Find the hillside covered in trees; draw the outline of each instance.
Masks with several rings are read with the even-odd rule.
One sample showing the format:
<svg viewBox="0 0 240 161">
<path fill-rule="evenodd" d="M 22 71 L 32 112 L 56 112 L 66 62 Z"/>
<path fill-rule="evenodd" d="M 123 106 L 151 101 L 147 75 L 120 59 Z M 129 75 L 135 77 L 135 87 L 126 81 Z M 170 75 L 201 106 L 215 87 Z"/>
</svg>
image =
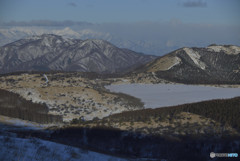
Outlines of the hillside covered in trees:
<svg viewBox="0 0 240 161">
<path fill-rule="evenodd" d="M 49 123 L 58 123 L 62 122 L 62 117 L 58 115 L 56 115 L 48 114 L 48 107 L 44 104 L 34 103 L 30 101 L 24 99 L 17 94 L 9 92 L 5 90 L 0 89 L 0 115 L 3 115 L 11 117 L 18 118 L 25 120 L 46 124 Z"/>
<path fill-rule="evenodd" d="M 74 119 L 71 126 L 54 129 L 56 131 L 50 136 L 56 140 L 76 146 L 83 146 L 102 152 L 109 152 L 111 148 L 111 154 L 135 157 L 143 157 L 157 159 L 166 159 L 170 161 L 180 160 L 184 161 L 189 160 L 201 161 L 209 159 L 210 152 L 223 153 L 231 149 L 231 152 L 235 152 L 239 151 L 240 135 L 239 136 L 240 124 L 239 120 L 240 108 L 240 97 L 230 99 L 223 99 L 187 104 L 171 107 L 152 109 L 147 109 L 124 112 L 106 117 L 102 119 L 97 119 L 90 121 L 84 121 L 80 119 Z"/>
<path fill-rule="evenodd" d="M 167 118 L 167 116 L 170 116 L 170 118 L 174 119 L 176 115 L 182 112 L 186 112 L 195 114 L 203 116 L 214 120 L 223 124 L 226 124 L 231 126 L 236 129 L 240 130 L 240 97 L 235 97 L 237 98 L 227 99 L 222 99 L 206 101 L 195 103 L 181 105 L 170 107 L 161 108 L 153 109 L 146 109 L 134 111 L 128 111 L 121 113 L 112 115 L 108 117 L 103 119 L 103 120 L 114 121 L 114 122 L 121 121 L 141 121 L 145 122 L 152 118 L 158 118 L 159 120 L 163 120 Z"/>
</svg>

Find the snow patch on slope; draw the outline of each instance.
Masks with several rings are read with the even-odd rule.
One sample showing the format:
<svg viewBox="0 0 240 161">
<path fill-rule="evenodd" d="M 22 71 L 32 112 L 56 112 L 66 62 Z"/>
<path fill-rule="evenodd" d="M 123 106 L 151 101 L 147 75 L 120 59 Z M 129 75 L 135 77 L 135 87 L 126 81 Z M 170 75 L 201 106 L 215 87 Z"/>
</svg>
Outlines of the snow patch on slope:
<svg viewBox="0 0 240 161">
<path fill-rule="evenodd" d="M 41 38 L 41 36 L 33 35 L 35 36 L 29 36 L 25 37 L 25 39 L 30 40 L 40 40 Z"/>
<path fill-rule="evenodd" d="M 208 46 L 207 48 L 209 51 L 220 52 L 222 51 L 229 55 L 235 55 L 240 54 L 240 47 L 236 46 L 231 46 L 227 47 L 219 45 L 215 45 L 211 46 Z"/>
<path fill-rule="evenodd" d="M 111 156 L 99 153 L 81 149 L 49 141 L 45 141 L 40 139 L 34 138 L 24 139 L 6 135 L 7 136 L 0 136 L 0 160 L 22 160 L 27 161 L 38 160 L 51 161 L 55 160 L 60 161 L 64 161 L 68 160 L 75 161 L 106 161 L 110 160 L 121 161 L 127 161 L 127 159 L 124 159 Z"/>
<path fill-rule="evenodd" d="M 192 50 L 194 49 L 187 48 L 183 48 L 183 49 L 186 53 L 193 61 L 198 67 L 204 70 L 206 69 L 206 64 L 200 60 L 200 56 L 201 57 L 198 53 L 199 52 Z"/>
</svg>

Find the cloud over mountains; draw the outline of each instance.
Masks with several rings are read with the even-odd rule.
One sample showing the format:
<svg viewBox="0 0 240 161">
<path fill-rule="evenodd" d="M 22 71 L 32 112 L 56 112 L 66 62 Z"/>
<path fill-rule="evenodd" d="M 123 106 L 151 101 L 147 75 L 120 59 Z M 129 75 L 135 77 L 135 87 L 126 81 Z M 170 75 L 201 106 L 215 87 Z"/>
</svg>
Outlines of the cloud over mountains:
<svg viewBox="0 0 240 161">
<path fill-rule="evenodd" d="M 79 26 L 90 25 L 92 24 L 88 22 L 78 21 L 73 21 L 69 20 L 61 21 L 45 20 L 32 20 L 30 21 L 16 21 L 4 22 L 0 22 L 0 26 L 42 26 L 49 27 L 56 26 L 54 27 L 69 26 Z"/>
<path fill-rule="evenodd" d="M 198 0 L 188 0 L 190 1 L 186 1 L 182 3 L 183 7 L 207 7 L 207 2 L 206 1 Z"/>
<path fill-rule="evenodd" d="M 71 2 L 66 5 L 73 7 L 77 7 L 77 4 L 73 2 Z"/>
</svg>

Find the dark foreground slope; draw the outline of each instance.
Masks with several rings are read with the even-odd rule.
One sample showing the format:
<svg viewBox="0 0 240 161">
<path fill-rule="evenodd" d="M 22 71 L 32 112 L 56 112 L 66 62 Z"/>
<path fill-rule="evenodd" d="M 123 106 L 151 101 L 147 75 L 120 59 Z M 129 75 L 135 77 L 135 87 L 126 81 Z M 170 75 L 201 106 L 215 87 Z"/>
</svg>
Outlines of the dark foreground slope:
<svg viewBox="0 0 240 161">
<path fill-rule="evenodd" d="M 96 120 L 88 122 L 83 122 L 80 120 L 74 120 L 75 125 L 59 129 L 55 129 L 55 131 L 51 136 L 52 139 L 76 146 L 82 146 L 99 151 L 116 155 L 121 155 L 136 158 L 149 158 L 149 160 L 154 158 L 158 160 L 163 159 L 170 161 L 193 161 L 191 160 L 199 161 L 212 160 L 209 156 L 210 152 L 232 152 L 236 153 L 239 152 L 240 137 L 239 133 L 240 129 L 239 125 L 240 101 L 240 97 L 226 100 L 216 100 L 165 108 L 140 110 L 136 111 L 130 111 L 112 115 L 101 120 Z"/>
<path fill-rule="evenodd" d="M 45 131 L 41 131 L 29 130 L 16 132 L 18 136 L 23 138 L 31 136 L 78 147 L 89 149 L 100 152 L 130 158 L 149 158 L 146 160 L 156 160 L 165 159 L 168 161 L 193 161 L 191 160 L 200 161 L 211 160 L 209 156 L 210 152 L 239 152 L 240 136 L 240 121 L 239 117 L 240 111 L 240 97 L 231 99 L 206 101 L 197 103 L 181 105 L 172 107 L 153 109 L 148 109 L 124 112 L 119 114 L 115 114 L 100 120 L 96 119 L 91 121 L 84 121 L 80 119 L 73 120 L 73 125 L 60 128 L 51 128 Z M 17 95 L 2 90 L 0 94 L 1 112 L 8 111 L 8 116 L 15 117 L 18 115 L 23 119 L 34 121 L 40 120 L 40 123 L 47 123 L 46 120 L 52 120 L 51 116 L 46 115 L 47 110 L 44 105 L 36 104 L 23 100 Z"/>
</svg>

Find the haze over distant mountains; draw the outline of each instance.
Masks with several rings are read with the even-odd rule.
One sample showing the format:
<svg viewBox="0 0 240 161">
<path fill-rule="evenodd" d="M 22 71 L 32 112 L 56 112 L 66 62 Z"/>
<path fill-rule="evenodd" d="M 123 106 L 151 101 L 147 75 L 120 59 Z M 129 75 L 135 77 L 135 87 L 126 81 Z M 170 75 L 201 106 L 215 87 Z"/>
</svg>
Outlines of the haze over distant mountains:
<svg viewBox="0 0 240 161">
<path fill-rule="evenodd" d="M 94 31 L 89 29 L 81 30 L 77 32 L 68 27 L 66 27 L 62 29 L 49 28 L 33 27 L 11 27 L 13 28 L 8 28 L 0 29 L 0 46 L 2 46 L 17 40 L 32 36 L 46 34 L 53 34 L 57 35 L 62 36 L 65 38 L 82 39 L 101 39 L 108 40 L 110 37 L 110 35 L 99 32 Z"/>
<path fill-rule="evenodd" d="M 213 43 L 220 44 L 228 44 L 237 45 L 240 43 L 239 38 L 239 27 L 235 26 L 210 25 L 206 24 L 198 25 L 200 24 L 187 24 L 177 20 L 172 20 L 168 22 L 144 22 L 122 23 L 108 23 L 94 24 L 83 22 L 68 22 L 62 21 L 58 22 L 46 21 L 15 22 L 2 24 L 0 23 L 0 46 L 29 36 L 47 34 L 54 34 L 62 36 L 66 38 L 83 39 L 81 40 L 90 39 L 103 39 L 121 48 L 127 48 L 134 51 L 161 56 L 172 51 L 182 47 L 191 47 L 195 46 L 199 47 L 203 47 Z"/>
<path fill-rule="evenodd" d="M 121 48 L 127 48 L 136 51 L 142 52 L 147 54 L 151 54 L 158 55 L 161 53 L 167 52 L 169 49 L 164 48 L 164 43 L 160 42 L 146 41 L 144 39 L 138 40 L 135 41 L 127 38 L 122 38 L 121 36 L 117 36 L 117 34 L 107 32 L 103 31 L 99 31 L 95 29 L 85 29 L 75 30 L 69 27 L 60 28 L 56 28 L 50 27 L 51 28 L 43 27 L 14 27 L 10 28 L 0 28 L 0 46 L 2 46 L 17 40 L 27 37 L 35 35 L 49 34 L 53 34 L 57 35 L 62 36 L 65 38 L 82 39 L 102 39 L 108 41 L 113 44 Z"/>
<path fill-rule="evenodd" d="M 60 36 L 55 35 L 51 34 L 44 34 L 40 36 L 33 36 L 23 39 L 14 42 L 6 45 L 0 48 L 0 73 L 4 73 L 20 71 L 48 71 L 52 70 L 59 71 L 83 71 L 87 72 L 110 73 L 117 72 L 134 68 L 153 60 L 156 56 L 145 55 L 126 49 L 122 49 L 115 46 L 106 41 L 102 40 L 93 40 L 67 39 Z"/>
</svg>

